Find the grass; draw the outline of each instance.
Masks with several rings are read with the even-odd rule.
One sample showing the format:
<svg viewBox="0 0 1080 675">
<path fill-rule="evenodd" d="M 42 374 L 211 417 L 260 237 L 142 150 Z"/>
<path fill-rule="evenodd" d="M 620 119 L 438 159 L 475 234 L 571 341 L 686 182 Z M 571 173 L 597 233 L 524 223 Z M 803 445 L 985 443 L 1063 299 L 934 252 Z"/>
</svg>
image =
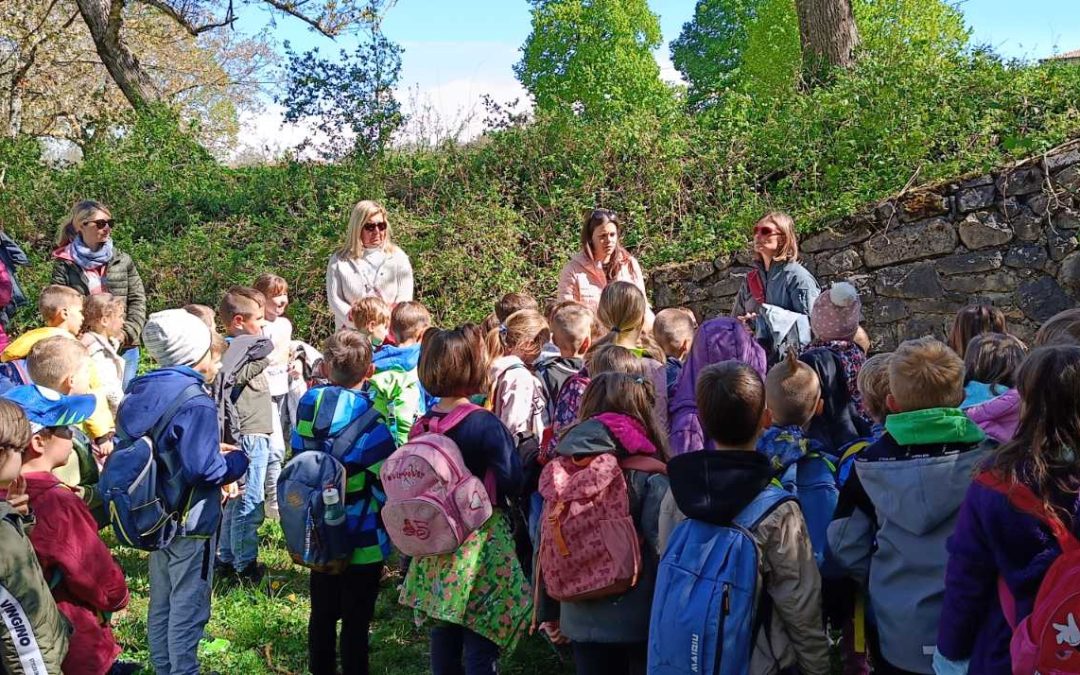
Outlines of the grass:
<svg viewBox="0 0 1080 675">
<path fill-rule="evenodd" d="M 258 588 L 215 582 L 211 617 L 199 652 L 203 670 L 250 675 L 307 673 L 306 639 L 309 602 L 307 570 L 292 563 L 285 549 L 277 522 L 268 521 L 261 529 L 260 561 L 267 565 L 270 577 Z M 384 578 L 371 628 L 370 672 L 378 674 L 419 675 L 430 672 L 426 630 L 415 625 L 411 610 L 397 604 L 397 586 L 401 579 L 394 560 Z M 126 574 L 132 598 L 126 611 L 112 619 L 115 633 L 123 648 L 122 660 L 140 662 L 151 673 L 146 622 L 149 597 L 148 553 L 118 546 L 108 531 L 104 533 Z M 502 657 L 499 671 L 511 675 L 560 675 L 574 672 L 569 652 L 559 654 L 539 636 L 525 636 L 514 651 Z"/>
</svg>

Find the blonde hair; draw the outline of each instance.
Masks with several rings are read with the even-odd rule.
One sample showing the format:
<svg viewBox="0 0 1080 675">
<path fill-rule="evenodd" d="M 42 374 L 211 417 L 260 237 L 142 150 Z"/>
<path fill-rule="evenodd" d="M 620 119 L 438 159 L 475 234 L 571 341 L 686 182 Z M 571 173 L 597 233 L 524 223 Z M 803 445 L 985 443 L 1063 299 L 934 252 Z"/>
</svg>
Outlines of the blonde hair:
<svg viewBox="0 0 1080 675">
<path fill-rule="evenodd" d="M 54 336 L 40 341 L 31 348 L 26 359 L 27 371 L 33 383 L 53 390 L 60 391 L 65 380 L 78 370 L 89 358 L 88 349 L 77 340 L 63 336 Z"/>
<path fill-rule="evenodd" d="M 871 418 L 877 422 L 882 422 L 888 414 L 886 399 L 890 392 L 889 381 L 889 368 L 891 361 L 892 353 L 876 355 L 866 360 L 859 372 L 857 379 L 857 386 L 862 398 L 863 406 Z"/>
<path fill-rule="evenodd" d="M 384 206 L 374 200 L 362 200 L 355 205 L 351 212 L 344 244 L 336 252 L 339 258 L 358 258 L 363 255 L 364 247 L 362 240 L 362 234 L 363 228 L 374 215 L 381 214 L 387 224 L 386 236 L 383 250 L 387 253 L 393 253 L 396 249 L 391 240 L 391 229 L 387 212 Z"/>
<path fill-rule="evenodd" d="M 123 334 L 111 335 L 106 335 L 104 322 L 118 316 L 123 317 L 125 313 L 126 301 L 122 298 L 116 297 L 109 293 L 88 296 L 84 301 L 84 331 L 90 331 L 100 333 L 109 337 L 119 337 Z"/>
<path fill-rule="evenodd" d="M 779 211 L 773 211 L 767 213 L 755 223 L 755 227 L 768 223 L 775 225 L 781 232 L 784 241 L 773 261 L 788 261 L 797 262 L 799 258 L 799 252 L 794 220 L 789 214 Z"/>
<path fill-rule="evenodd" d="M 641 422 L 650 441 L 657 447 L 659 457 L 666 458 L 668 454 L 667 435 L 663 432 L 654 412 L 656 400 L 654 387 L 639 361 L 630 373 L 608 372 L 593 376 L 583 394 L 578 420 L 585 421 L 601 413 L 609 412 L 625 414 Z"/>
<path fill-rule="evenodd" d="M 607 285 L 602 292 L 596 315 L 602 327 L 606 328 L 608 332 L 599 342 L 604 343 L 613 342 L 618 334 L 642 330 L 646 318 L 647 302 L 642 290 L 630 282 L 616 281 Z M 640 332 L 637 347 L 658 361 L 664 362 L 664 354 L 648 334 Z"/>
<path fill-rule="evenodd" d="M 772 367 L 767 374 L 765 382 L 766 405 L 773 414 L 773 421 L 776 426 L 797 425 L 802 426 L 811 420 L 814 415 L 817 404 L 821 397 L 821 384 L 817 374 L 810 366 L 798 360 L 795 349 L 790 349 L 783 360 Z"/>
<path fill-rule="evenodd" d="M 384 325 L 389 326 L 391 319 L 391 310 L 388 304 L 378 296 L 365 296 L 354 301 L 350 307 L 349 318 L 355 328 L 359 330 L 365 330 L 368 324 Z"/>
<path fill-rule="evenodd" d="M 681 346 L 685 343 L 692 342 L 697 326 L 696 318 L 690 309 L 682 307 L 664 309 L 657 313 L 653 325 L 654 338 L 667 356 L 678 357 Z"/>
<path fill-rule="evenodd" d="M 39 313 L 47 324 L 52 324 L 60 318 L 61 311 L 75 305 L 83 306 L 84 298 L 80 293 L 71 287 L 54 284 L 44 288 L 39 295 L 38 304 Z"/>
<path fill-rule="evenodd" d="M 550 336 L 549 326 L 541 313 L 536 310 L 525 309 L 515 312 L 508 317 L 505 322 L 488 333 L 486 340 L 488 352 L 494 357 L 509 355 L 517 356 L 528 364 L 536 359 Z"/>
<path fill-rule="evenodd" d="M 60 247 L 70 244 L 78 235 L 77 224 L 83 222 L 96 211 L 104 212 L 110 219 L 112 216 L 111 211 L 103 204 L 94 200 L 80 200 L 74 204 L 66 221 L 62 223 L 58 231 L 57 242 Z"/>
<path fill-rule="evenodd" d="M 569 350 L 577 354 L 586 340 L 591 338 L 594 314 L 589 308 L 577 302 L 567 301 L 556 306 L 550 313 L 550 322 L 551 338 L 555 345 L 561 349 Z"/>
<path fill-rule="evenodd" d="M 427 308 L 418 301 L 405 301 L 397 304 L 391 313 L 390 322 L 391 331 L 398 342 L 420 339 L 423 333 L 431 324 L 431 315 Z"/>
<path fill-rule="evenodd" d="M 903 342 L 892 355 L 889 365 L 889 388 L 897 408 L 902 412 L 941 407 L 955 408 L 961 404 L 964 398 L 964 364 L 961 358 L 944 343 L 928 336 Z"/>
</svg>

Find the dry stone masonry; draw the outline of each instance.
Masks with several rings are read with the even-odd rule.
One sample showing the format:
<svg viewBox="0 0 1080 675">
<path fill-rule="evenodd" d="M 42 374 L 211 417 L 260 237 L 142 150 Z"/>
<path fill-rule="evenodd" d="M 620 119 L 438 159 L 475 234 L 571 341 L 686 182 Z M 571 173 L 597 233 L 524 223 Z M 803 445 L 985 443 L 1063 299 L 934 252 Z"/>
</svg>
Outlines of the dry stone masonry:
<svg viewBox="0 0 1080 675">
<path fill-rule="evenodd" d="M 957 310 L 973 302 L 989 302 L 1005 311 L 1014 333 L 1029 341 L 1040 324 L 1055 313 L 1076 306 L 1080 295 L 1080 144 L 1079 140 L 993 173 L 921 188 L 824 228 L 800 242 L 804 265 L 817 276 L 823 287 L 837 280 L 850 280 L 860 289 L 864 310 L 864 324 L 874 343 L 874 351 L 893 349 L 901 340 L 930 333 L 943 338 Z M 675 264 L 655 270 L 649 279 L 655 308 L 683 305 L 692 308 L 700 319 L 728 313 L 749 269 L 750 253 L 723 254 L 712 261 Z"/>
</svg>

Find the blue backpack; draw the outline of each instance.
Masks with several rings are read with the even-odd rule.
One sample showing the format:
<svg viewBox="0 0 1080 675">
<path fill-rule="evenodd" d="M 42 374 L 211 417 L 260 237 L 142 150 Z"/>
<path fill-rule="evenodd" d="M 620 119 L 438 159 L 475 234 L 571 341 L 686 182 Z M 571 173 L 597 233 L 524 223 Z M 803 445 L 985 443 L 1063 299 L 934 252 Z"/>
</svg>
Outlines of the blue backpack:
<svg viewBox="0 0 1080 675">
<path fill-rule="evenodd" d="M 352 420 L 330 444 L 303 437 L 305 447 L 295 454 L 282 470 L 277 485 L 280 523 L 287 549 L 294 563 L 324 573 L 340 573 L 348 566 L 354 547 L 347 518 L 344 513 L 347 479 L 344 458 L 365 434 L 384 434 L 387 442 L 392 443 L 389 432 L 379 411 L 372 405 L 367 411 Z M 328 490 L 336 490 L 338 512 L 329 515 L 323 493 Z"/>
<path fill-rule="evenodd" d="M 0 364 L 0 394 L 15 387 L 32 383 L 27 370 L 25 359 L 18 359 L 6 362 Z"/>
<path fill-rule="evenodd" d="M 798 500 L 805 519 L 813 550 L 815 561 L 820 569 L 824 563 L 827 546 L 827 531 L 836 509 L 839 493 L 836 467 L 827 456 L 819 452 L 810 452 L 788 468 L 780 480 L 786 490 L 794 494 Z"/>
<path fill-rule="evenodd" d="M 720 526 L 697 520 L 686 520 L 673 531 L 658 570 L 651 615 L 648 648 L 648 675 L 684 675 L 688 673 L 706 673 L 718 675 L 745 675 L 749 670 L 755 635 L 764 622 L 768 597 L 759 587 L 759 551 L 751 531 L 779 505 L 795 498 L 774 483 L 763 490 L 734 520 L 731 526 Z"/>
<path fill-rule="evenodd" d="M 101 472 L 98 487 L 109 522 L 121 544 L 143 550 L 154 551 L 168 546 L 177 535 L 188 506 L 192 487 L 185 482 L 178 452 L 162 453 L 158 451 L 160 436 L 182 406 L 196 397 L 206 395 L 202 385 L 193 383 L 183 390 L 162 414 L 148 433 L 137 438 L 131 438 L 118 428 L 116 446 Z"/>
</svg>

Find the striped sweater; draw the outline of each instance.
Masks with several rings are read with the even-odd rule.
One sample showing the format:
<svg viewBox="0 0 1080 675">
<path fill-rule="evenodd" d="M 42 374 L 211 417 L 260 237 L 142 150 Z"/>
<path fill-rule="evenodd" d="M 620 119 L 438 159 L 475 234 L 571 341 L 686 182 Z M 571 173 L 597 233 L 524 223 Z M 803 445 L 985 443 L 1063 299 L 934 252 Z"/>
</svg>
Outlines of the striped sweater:
<svg viewBox="0 0 1080 675">
<path fill-rule="evenodd" d="M 379 479 L 379 471 L 383 462 L 397 448 L 389 430 L 381 416 L 370 428 L 362 431 L 353 445 L 341 459 L 346 472 L 346 521 L 354 546 L 350 564 L 357 565 L 380 562 L 389 556 L 391 544 L 378 512 L 386 500 Z M 368 411 L 372 404 L 370 398 L 363 392 L 335 386 L 323 386 L 310 389 L 300 400 L 297 410 L 297 420 L 293 431 L 291 444 L 294 454 L 304 451 L 329 452 L 334 439 L 346 429 L 350 422 Z"/>
</svg>

